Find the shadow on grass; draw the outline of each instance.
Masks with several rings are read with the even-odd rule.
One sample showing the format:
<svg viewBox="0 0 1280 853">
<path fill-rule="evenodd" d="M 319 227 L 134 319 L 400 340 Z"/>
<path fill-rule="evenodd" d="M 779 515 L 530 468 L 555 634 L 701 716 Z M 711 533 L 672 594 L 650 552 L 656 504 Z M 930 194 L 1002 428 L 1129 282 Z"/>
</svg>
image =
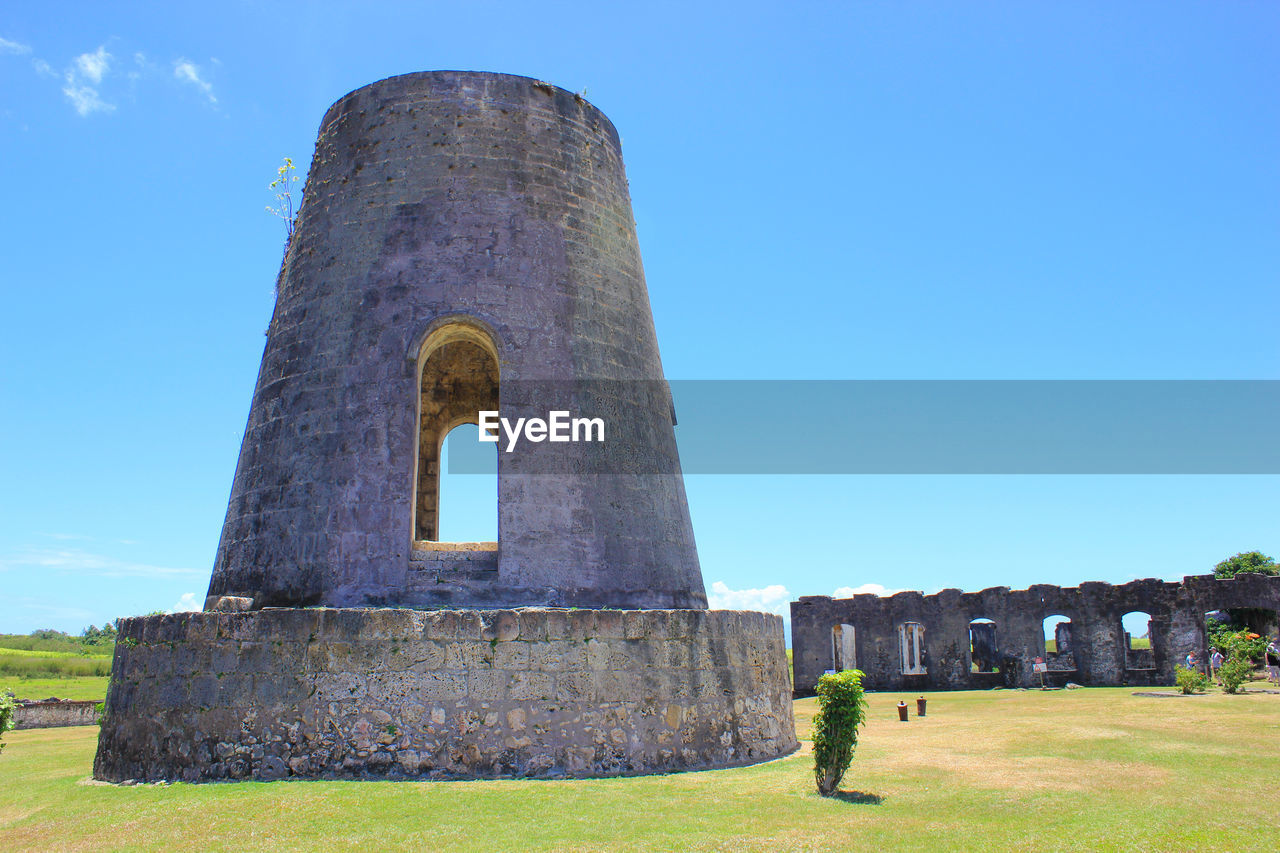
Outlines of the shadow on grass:
<svg viewBox="0 0 1280 853">
<path fill-rule="evenodd" d="M 884 798 L 876 794 L 858 791 L 837 791 L 832 795 L 831 799 L 836 799 L 849 804 L 878 805 L 882 804 Z"/>
</svg>

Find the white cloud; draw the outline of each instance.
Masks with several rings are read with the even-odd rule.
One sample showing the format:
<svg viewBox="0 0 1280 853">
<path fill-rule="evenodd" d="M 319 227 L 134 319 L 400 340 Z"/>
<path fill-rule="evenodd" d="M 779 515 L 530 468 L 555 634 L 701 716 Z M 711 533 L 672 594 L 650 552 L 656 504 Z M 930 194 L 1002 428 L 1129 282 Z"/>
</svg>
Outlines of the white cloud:
<svg viewBox="0 0 1280 853">
<path fill-rule="evenodd" d="M 177 80 L 194 85 L 206 96 L 211 103 L 216 104 L 217 100 L 213 93 L 213 86 L 201 77 L 199 66 L 183 57 L 174 62 L 174 75 Z"/>
<path fill-rule="evenodd" d="M 708 596 L 710 609 L 745 610 L 753 610 L 774 613 L 789 618 L 790 593 L 784 585 L 771 585 L 763 588 L 734 590 L 721 581 L 716 581 L 711 586 Z"/>
<path fill-rule="evenodd" d="M 58 571 L 96 575 L 104 577 L 148 577 L 153 578 L 195 576 L 202 574 L 199 570 L 188 568 L 164 567 L 120 560 L 116 558 L 75 549 L 31 548 L 15 556 L 0 559 L 0 571 L 20 569 L 50 569 Z"/>
<path fill-rule="evenodd" d="M 69 99 L 79 115 L 87 116 L 94 112 L 111 112 L 115 110 L 115 105 L 106 102 L 101 99 L 97 90 L 91 87 L 68 83 L 63 89 L 63 93 Z"/>
<path fill-rule="evenodd" d="M 74 69 L 81 76 L 96 85 L 100 83 L 109 69 L 113 56 L 105 50 L 105 46 L 100 46 L 96 52 L 81 54 L 74 59 Z"/>
<path fill-rule="evenodd" d="M 872 594 L 883 597 L 892 595 L 906 590 L 894 588 L 887 588 L 883 585 L 872 583 L 866 583 L 856 587 L 852 587 L 846 586 L 835 589 L 831 595 L 835 598 L 847 598 L 854 595 L 865 594 Z"/>
<path fill-rule="evenodd" d="M 31 62 L 33 68 L 38 74 L 45 77 L 56 78 L 59 76 L 55 70 L 44 59 L 34 58 Z"/>
<path fill-rule="evenodd" d="M 105 46 L 100 46 L 95 52 L 81 54 L 74 59 L 72 64 L 64 73 L 65 84 L 62 90 L 80 116 L 87 116 L 95 112 L 113 112 L 116 106 L 103 100 L 97 88 L 109 70 L 113 56 L 105 50 Z"/>
<path fill-rule="evenodd" d="M 31 52 L 31 47 L 23 44 L 0 37 L 0 53 L 9 54 L 25 55 Z"/>
<path fill-rule="evenodd" d="M 199 611 L 203 609 L 203 602 L 195 592 L 188 592 L 181 595 L 180 599 L 166 612 L 171 613 L 175 613 Z"/>
</svg>

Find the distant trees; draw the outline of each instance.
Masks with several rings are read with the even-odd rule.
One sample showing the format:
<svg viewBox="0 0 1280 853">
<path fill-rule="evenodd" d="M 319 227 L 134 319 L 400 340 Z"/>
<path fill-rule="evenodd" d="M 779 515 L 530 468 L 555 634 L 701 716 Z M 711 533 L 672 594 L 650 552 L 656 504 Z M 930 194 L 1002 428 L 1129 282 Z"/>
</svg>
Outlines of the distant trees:
<svg viewBox="0 0 1280 853">
<path fill-rule="evenodd" d="M 86 645 L 100 646 L 111 645 L 116 641 L 118 631 L 115 621 L 106 622 L 101 628 L 92 625 L 88 626 L 80 635 Z"/>
</svg>

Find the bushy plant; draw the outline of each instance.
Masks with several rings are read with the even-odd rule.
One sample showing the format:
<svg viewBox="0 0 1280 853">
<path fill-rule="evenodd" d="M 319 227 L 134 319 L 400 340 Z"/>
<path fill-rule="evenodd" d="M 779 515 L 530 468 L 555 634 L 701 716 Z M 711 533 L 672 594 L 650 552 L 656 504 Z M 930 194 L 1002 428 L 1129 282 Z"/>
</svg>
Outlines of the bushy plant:
<svg viewBox="0 0 1280 853">
<path fill-rule="evenodd" d="M 1239 693 L 1242 685 L 1249 677 L 1254 669 L 1251 661 L 1238 657 L 1232 657 L 1224 663 L 1219 672 L 1223 684 L 1224 692 L 1233 694 Z"/>
<path fill-rule="evenodd" d="M 1256 551 L 1239 553 L 1217 564 L 1214 569 L 1214 575 L 1218 578 L 1233 578 L 1239 574 L 1252 573 L 1268 575 L 1275 575 L 1280 574 L 1280 567 L 1273 558 Z"/>
<path fill-rule="evenodd" d="M 847 670 L 842 672 L 825 674 L 819 678 L 816 688 L 819 709 L 813 720 L 813 747 L 815 780 L 820 794 L 830 796 L 836 791 L 851 762 L 856 745 L 859 727 L 865 722 L 866 703 L 861 682 L 864 673 L 858 670 Z"/>
<path fill-rule="evenodd" d="M 14 728 L 15 724 L 14 715 L 15 707 L 15 703 L 12 696 L 7 692 L 0 692 L 0 752 L 2 752 L 4 747 L 3 738 L 5 733 Z"/>
<path fill-rule="evenodd" d="M 1242 630 L 1219 636 L 1219 647 L 1229 659 L 1238 659 L 1251 663 L 1262 659 L 1267 646 L 1267 639 L 1257 633 L 1246 630 Z"/>
<path fill-rule="evenodd" d="M 1180 688 L 1181 693 L 1189 695 L 1202 692 L 1208 687 L 1208 680 L 1205 675 L 1196 670 L 1178 665 L 1175 668 L 1176 685 Z"/>
</svg>

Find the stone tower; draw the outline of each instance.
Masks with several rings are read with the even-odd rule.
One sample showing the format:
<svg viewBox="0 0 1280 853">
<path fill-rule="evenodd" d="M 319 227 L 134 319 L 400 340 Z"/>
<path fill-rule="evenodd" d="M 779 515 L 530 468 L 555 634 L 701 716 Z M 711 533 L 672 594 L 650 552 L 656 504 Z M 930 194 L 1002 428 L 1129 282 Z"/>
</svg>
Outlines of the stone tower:
<svg viewBox="0 0 1280 853">
<path fill-rule="evenodd" d="M 767 613 L 708 610 L 674 440 L 674 409 L 662 374 L 616 132 L 601 112 L 570 93 L 528 78 L 483 73 L 433 72 L 391 78 L 346 95 L 325 115 L 299 216 L 278 280 L 278 293 L 204 612 L 122 619 L 94 769 L 99 780 L 595 776 L 736 766 L 773 758 L 797 750 L 782 619 Z M 439 542 L 440 446 L 449 429 L 495 411 L 510 422 L 562 412 L 603 423 L 603 441 L 526 441 L 498 452 L 497 542 Z"/>
<path fill-rule="evenodd" d="M 529 606 L 704 608 L 706 601 L 673 434 L 674 411 L 662 372 L 617 133 L 606 116 L 578 96 L 533 79 L 499 74 L 443 71 L 402 75 L 361 88 L 333 104 L 323 120 L 298 219 L 286 256 L 209 592 L 210 608 L 225 595 L 260 606 Z M 506 418 L 545 417 L 553 409 L 605 420 L 604 443 L 523 443 L 499 456 L 498 543 L 438 543 L 439 444 L 449 430 L 489 409 Z"/>
</svg>

